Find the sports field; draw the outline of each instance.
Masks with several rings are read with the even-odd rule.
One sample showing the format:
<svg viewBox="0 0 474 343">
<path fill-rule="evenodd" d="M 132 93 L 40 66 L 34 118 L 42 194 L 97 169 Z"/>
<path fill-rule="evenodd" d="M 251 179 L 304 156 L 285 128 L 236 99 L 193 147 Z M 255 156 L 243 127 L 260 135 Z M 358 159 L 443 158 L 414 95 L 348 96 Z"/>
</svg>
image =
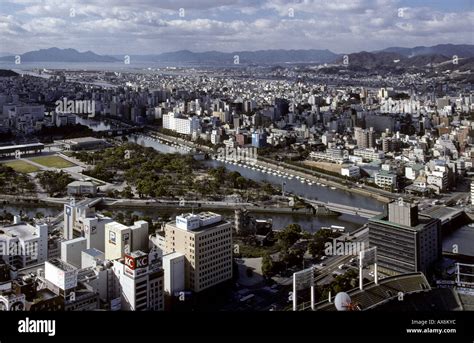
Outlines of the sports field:
<svg viewBox="0 0 474 343">
<path fill-rule="evenodd" d="M 76 165 L 58 156 L 52 155 L 50 156 L 41 156 L 29 158 L 29 160 L 44 166 L 46 167 L 55 168 L 66 168 L 75 166 Z"/>
<path fill-rule="evenodd" d="M 24 161 L 19 160 L 17 161 L 10 161 L 3 164 L 12 168 L 17 172 L 24 173 L 28 173 L 35 172 L 39 170 L 39 168 L 29 163 Z"/>
</svg>

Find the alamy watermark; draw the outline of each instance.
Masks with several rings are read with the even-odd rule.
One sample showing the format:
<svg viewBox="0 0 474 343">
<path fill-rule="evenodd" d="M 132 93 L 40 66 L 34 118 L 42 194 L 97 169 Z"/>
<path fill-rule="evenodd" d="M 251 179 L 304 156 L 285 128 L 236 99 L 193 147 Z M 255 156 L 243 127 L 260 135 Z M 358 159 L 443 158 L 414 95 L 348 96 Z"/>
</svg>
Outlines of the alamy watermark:
<svg viewBox="0 0 474 343">
<path fill-rule="evenodd" d="M 38 258 L 38 246 L 37 242 L 33 243 L 27 244 L 23 247 L 19 242 L 11 242 L 7 243 L 6 241 L 0 241 L 0 256 L 29 256 L 32 261 Z"/>
<path fill-rule="evenodd" d="M 324 251 L 325 255 L 330 256 L 336 256 L 334 255 L 343 256 L 358 255 L 360 252 L 365 250 L 363 242 L 357 242 L 339 241 L 333 238 L 332 242 L 326 242 Z"/>
<path fill-rule="evenodd" d="M 92 118 L 95 114 L 95 100 L 68 100 L 65 96 L 62 100 L 58 100 L 55 102 L 56 108 L 56 113 L 65 113 L 84 114 L 88 114 Z"/>
<path fill-rule="evenodd" d="M 380 105 L 380 113 L 391 113 L 395 114 L 400 113 L 416 113 L 420 110 L 421 106 L 420 101 L 408 100 L 394 100 L 390 98 L 388 99 L 382 99 Z"/>
<path fill-rule="evenodd" d="M 249 163 L 256 163 L 257 159 L 257 148 L 253 147 L 239 147 L 235 148 L 225 147 L 220 147 L 217 151 L 217 156 L 226 160 L 233 161 L 239 161 Z"/>
</svg>

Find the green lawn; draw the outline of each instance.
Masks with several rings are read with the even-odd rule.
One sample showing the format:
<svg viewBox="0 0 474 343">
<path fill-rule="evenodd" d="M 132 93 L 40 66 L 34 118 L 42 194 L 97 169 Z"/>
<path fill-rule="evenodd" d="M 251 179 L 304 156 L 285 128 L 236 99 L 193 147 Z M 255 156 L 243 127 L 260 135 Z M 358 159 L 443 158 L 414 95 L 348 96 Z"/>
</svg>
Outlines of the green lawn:
<svg viewBox="0 0 474 343">
<path fill-rule="evenodd" d="M 24 161 L 19 160 L 17 161 L 13 161 L 4 163 L 4 165 L 8 166 L 12 168 L 17 172 L 24 173 L 28 173 L 35 172 L 39 170 L 39 168 L 29 163 Z"/>
<path fill-rule="evenodd" d="M 30 160 L 46 167 L 55 168 L 66 168 L 71 167 L 76 165 L 58 156 L 52 155 L 50 156 L 45 156 L 33 157 L 28 160 Z"/>
</svg>

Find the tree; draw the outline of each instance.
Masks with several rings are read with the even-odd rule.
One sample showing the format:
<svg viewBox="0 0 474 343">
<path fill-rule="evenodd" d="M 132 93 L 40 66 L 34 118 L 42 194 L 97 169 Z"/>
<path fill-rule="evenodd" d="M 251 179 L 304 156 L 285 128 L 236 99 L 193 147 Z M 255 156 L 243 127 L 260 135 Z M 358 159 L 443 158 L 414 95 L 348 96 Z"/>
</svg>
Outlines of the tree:
<svg viewBox="0 0 474 343">
<path fill-rule="evenodd" d="M 66 173 L 62 171 L 58 172 L 54 171 L 45 171 L 40 173 L 37 177 L 42 186 L 47 190 L 50 195 L 52 195 L 55 193 L 65 193 L 67 185 L 74 180 Z"/>
<path fill-rule="evenodd" d="M 278 232 L 277 237 L 279 241 L 280 244 L 285 251 L 295 243 L 297 242 L 301 235 L 302 230 L 300 225 L 296 224 L 288 224 L 282 231 Z"/>
<path fill-rule="evenodd" d="M 318 246 L 315 241 L 311 241 L 308 245 L 308 252 L 314 259 L 318 254 L 319 256 L 320 249 L 319 251 Z"/>
<path fill-rule="evenodd" d="M 133 198 L 133 193 L 131 188 L 128 184 L 126 187 L 125 186 L 122 192 L 122 197 L 129 199 Z"/>
<path fill-rule="evenodd" d="M 272 275 L 273 269 L 273 261 L 268 253 L 265 253 L 262 258 L 262 273 L 264 277 L 269 277 Z"/>
</svg>

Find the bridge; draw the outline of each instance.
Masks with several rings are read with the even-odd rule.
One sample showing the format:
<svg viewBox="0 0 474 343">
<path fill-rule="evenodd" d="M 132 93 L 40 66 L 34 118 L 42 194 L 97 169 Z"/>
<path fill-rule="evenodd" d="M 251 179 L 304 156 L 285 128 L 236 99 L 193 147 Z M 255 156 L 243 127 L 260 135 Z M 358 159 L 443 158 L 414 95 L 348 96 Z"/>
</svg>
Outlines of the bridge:
<svg viewBox="0 0 474 343">
<path fill-rule="evenodd" d="M 304 199 L 305 201 L 314 206 L 323 206 L 332 211 L 337 213 L 353 215 L 358 216 L 365 218 L 371 218 L 382 213 L 382 212 L 367 209 L 353 206 L 344 205 L 336 203 L 329 202 L 315 201 L 317 200 Z"/>
</svg>

